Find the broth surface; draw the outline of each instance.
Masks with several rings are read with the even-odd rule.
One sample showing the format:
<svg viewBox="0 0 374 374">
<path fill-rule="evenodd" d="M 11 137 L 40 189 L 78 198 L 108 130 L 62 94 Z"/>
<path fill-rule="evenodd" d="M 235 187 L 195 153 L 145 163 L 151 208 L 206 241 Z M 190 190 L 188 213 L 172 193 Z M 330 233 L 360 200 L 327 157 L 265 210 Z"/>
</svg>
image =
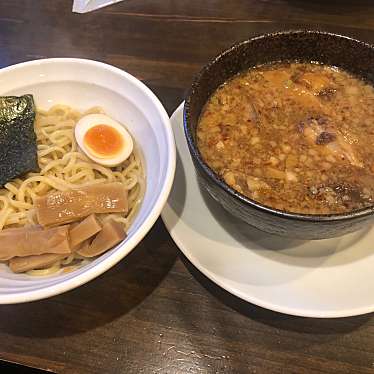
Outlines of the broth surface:
<svg viewBox="0 0 374 374">
<path fill-rule="evenodd" d="M 372 86 L 337 68 L 315 64 L 288 63 L 264 66 L 251 69 L 236 76 L 217 89 L 210 98 L 202 111 L 197 129 L 198 147 L 205 162 L 230 186 L 244 195 L 265 205 L 285 211 L 310 214 L 342 213 L 374 205 L 374 90 Z"/>
</svg>

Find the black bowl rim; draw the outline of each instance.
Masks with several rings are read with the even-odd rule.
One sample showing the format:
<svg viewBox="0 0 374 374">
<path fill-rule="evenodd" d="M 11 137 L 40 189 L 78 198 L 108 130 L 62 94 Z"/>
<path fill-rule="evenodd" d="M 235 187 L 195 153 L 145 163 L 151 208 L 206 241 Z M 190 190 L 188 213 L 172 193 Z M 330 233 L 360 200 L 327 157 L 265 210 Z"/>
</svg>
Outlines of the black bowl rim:
<svg viewBox="0 0 374 374">
<path fill-rule="evenodd" d="M 195 77 L 191 86 L 187 92 L 183 113 L 183 121 L 184 131 L 190 153 L 192 157 L 197 161 L 200 168 L 210 180 L 236 200 L 251 207 L 278 217 L 302 221 L 316 222 L 323 221 L 338 221 L 351 220 L 359 217 L 363 218 L 374 214 L 374 205 L 345 213 L 327 214 L 309 214 L 295 213 L 284 211 L 267 206 L 249 198 L 232 188 L 221 179 L 203 160 L 199 150 L 193 139 L 192 131 L 189 125 L 190 109 L 190 103 L 192 95 L 198 86 L 202 76 L 208 72 L 212 66 L 225 56 L 240 48 L 244 45 L 249 44 L 256 40 L 281 36 L 285 36 L 295 34 L 318 34 L 340 39 L 346 39 L 358 44 L 365 48 L 374 49 L 374 45 L 364 42 L 348 36 L 330 32 L 317 30 L 299 29 L 260 34 L 244 41 L 237 42 L 214 57 L 210 62 L 205 65 Z"/>
</svg>

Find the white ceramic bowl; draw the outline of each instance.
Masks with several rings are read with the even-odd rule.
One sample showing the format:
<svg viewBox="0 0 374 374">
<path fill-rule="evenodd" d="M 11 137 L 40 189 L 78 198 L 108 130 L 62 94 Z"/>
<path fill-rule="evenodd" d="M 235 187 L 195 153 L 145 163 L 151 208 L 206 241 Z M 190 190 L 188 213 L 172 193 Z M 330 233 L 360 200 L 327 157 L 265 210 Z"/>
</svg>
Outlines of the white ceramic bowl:
<svg viewBox="0 0 374 374">
<path fill-rule="evenodd" d="M 122 243 L 85 266 L 71 273 L 53 275 L 45 277 L 33 277 L 21 274 L 13 274 L 4 264 L 0 265 L 0 304 L 18 303 L 46 298 L 70 290 L 83 284 L 103 273 L 127 255 L 148 232 L 160 214 L 169 194 L 173 182 L 175 167 L 175 147 L 173 135 L 168 115 L 159 100 L 143 83 L 124 71 L 106 64 L 90 60 L 66 58 L 59 58 L 32 61 L 11 66 L 0 70 L 0 95 L 19 95 L 29 93 L 33 94 L 37 107 L 47 109 L 54 104 L 63 103 L 81 110 L 94 106 L 101 106 L 107 114 L 120 122 L 125 123 L 134 137 L 143 154 L 146 172 L 146 190 L 143 202 L 134 222 L 128 232 L 128 236 Z"/>
</svg>

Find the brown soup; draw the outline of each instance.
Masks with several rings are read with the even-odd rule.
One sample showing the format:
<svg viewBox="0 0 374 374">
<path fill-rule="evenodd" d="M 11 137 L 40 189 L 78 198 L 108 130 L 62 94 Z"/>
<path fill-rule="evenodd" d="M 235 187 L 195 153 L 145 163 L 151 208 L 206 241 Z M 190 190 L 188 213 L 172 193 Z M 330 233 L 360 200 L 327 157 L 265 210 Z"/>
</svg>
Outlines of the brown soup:
<svg viewBox="0 0 374 374">
<path fill-rule="evenodd" d="M 317 64 L 288 63 L 263 66 L 251 69 L 236 76 L 218 88 L 209 99 L 202 112 L 197 129 L 198 146 L 204 160 L 227 184 L 244 195 L 265 205 L 285 211 L 310 214 L 342 213 L 374 205 L 374 90 L 372 86 L 337 68 Z"/>
</svg>

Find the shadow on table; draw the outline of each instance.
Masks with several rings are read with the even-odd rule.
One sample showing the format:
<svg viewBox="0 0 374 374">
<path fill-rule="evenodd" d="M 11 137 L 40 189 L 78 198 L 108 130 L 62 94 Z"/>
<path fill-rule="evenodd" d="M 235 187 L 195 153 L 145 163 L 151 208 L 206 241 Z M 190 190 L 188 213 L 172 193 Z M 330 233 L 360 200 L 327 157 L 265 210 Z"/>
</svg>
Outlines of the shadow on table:
<svg viewBox="0 0 374 374">
<path fill-rule="evenodd" d="M 175 262 L 177 255 L 176 247 L 170 245 L 170 239 L 164 226 L 159 219 L 153 228 L 133 252 L 114 267 L 98 278 L 81 287 L 64 294 L 45 300 L 25 304 L 0 306 L 0 329 L 11 335 L 46 338 L 50 337 L 74 335 L 106 324 L 132 311 L 150 295 L 167 274 Z"/>
<path fill-rule="evenodd" d="M 291 331 L 299 333 L 317 334 L 323 336 L 322 340 L 327 341 L 334 339 L 336 334 L 341 334 L 348 333 L 357 329 L 371 319 L 371 314 L 345 318 L 332 318 L 327 319 L 319 318 L 307 318 L 288 315 L 271 311 L 242 300 L 226 291 L 215 284 L 197 269 L 193 265 L 183 254 L 180 254 L 181 259 L 194 278 L 209 292 L 225 305 L 244 316 L 256 321 L 273 327 L 279 329 Z"/>
</svg>

